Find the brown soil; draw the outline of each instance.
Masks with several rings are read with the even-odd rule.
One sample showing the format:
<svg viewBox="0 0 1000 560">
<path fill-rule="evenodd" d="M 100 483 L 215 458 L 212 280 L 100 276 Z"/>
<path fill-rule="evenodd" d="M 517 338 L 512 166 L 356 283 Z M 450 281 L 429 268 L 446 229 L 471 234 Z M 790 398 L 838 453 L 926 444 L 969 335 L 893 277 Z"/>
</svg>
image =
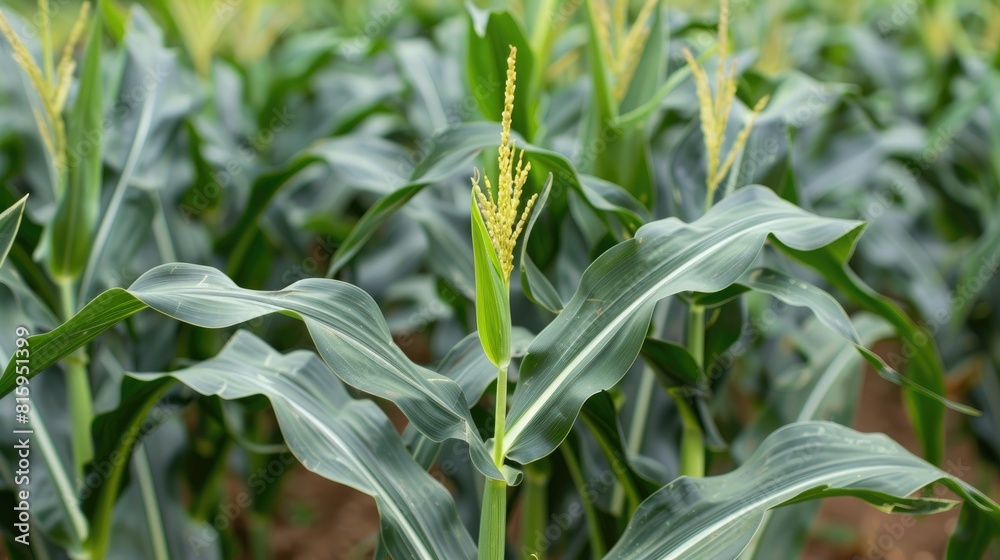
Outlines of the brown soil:
<svg viewBox="0 0 1000 560">
<path fill-rule="evenodd" d="M 836 542 L 814 536 L 802 558 L 809 560 L 933 560 L 942 558 L 947 540 L 958 518 L 959 509 L 940 514 L 917 518 L 909 528 L 901 524 L 902 516 L 885 514 L 856 499 L 836 498 L 824 501 L 813 529 L 813 535 L 845 534 L 853 534 L 848 542 Z M 860 431 L 886 433 L 909 450 L 920 456 L 920 448 L 909 422 L 899 387 L 877 376 L 870 368 L 865 376 L 858 416 L 853 426 Z M 974 442 L 964 429 L 961 414 L 948 410 L 946 421 L 946 450 L 942 468 L 986 492 L 995 500 L 1000 500 L 1000 473 L 979 459 Z M 949 387 L 949 397 L 961 400 L 966 383 Z M 954 498 L 952 493 L 936 488 L 935 495 L 945 498 Z"/>
<path fill-rule="evenodd" d="M 271 531 L 272 558 L 294 560 L 354 560 L 371 557 L 378 528 L 378 512 L 373 498 L 332 482 L 299 467 L 292 473 L 286 482 L 276 522 Z M 308 512 L 306 522 L 295 522 L 296 512 Z"/>
</svg>

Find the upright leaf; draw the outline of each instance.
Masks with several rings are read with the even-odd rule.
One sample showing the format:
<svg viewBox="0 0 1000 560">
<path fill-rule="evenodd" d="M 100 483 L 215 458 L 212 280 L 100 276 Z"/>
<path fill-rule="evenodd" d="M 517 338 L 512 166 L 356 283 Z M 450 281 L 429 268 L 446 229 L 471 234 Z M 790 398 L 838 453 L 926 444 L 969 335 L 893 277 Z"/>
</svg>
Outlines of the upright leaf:
<svg viewBox="0 0 1000 560">
<path fill-rule="evenodd" d="M 20 225 L 20 221 L 23 213 L 27 197 L 27 195 L 1 213 L 0 214 L 0 266 L 2 266 L 13 243 Z"/>
<path fill-rule="evenodd" d="M 467 7 L 470 17 L 468 39 L 467 73 L 469 90 L 486 118 L 496 121 L 504 105 L 504 85 L 510 45 L 517 48 L 519 70 L 524 76 L 533 77 L 518 84 L 520 110 L 513 114 L 512 128 L 531 140 L 536 127 L 534 119 L 538 103 L 533 82 L 535 60 L 531 47 L 519 24 L 509 12 L 491 12 L 482 10 L 469 3 Z"/>
<path fill-rule="evenodd" d="M 492 243 L 481 213 L 475 201 L 475 192 L 471 197 L 472 231 L 476 285 L 476 308 L 477 328 L 485 353 L 492 363 L 498 367 L 506 367 L 510 361 L 511 335 L 511 325 L 509 295 L 509 287 L 502 271 L 500 261 Z"/>
<path fill-rule="evenodd" d="M 95 228 L 101 195 L 103 119 L 103 99 L 101 79 L 101 17 L 94 16 L 90 36 L 86 47 L 76 101 L 67 123 L 66 170 L 58 170 L 60 177 L 65 176 L 65 186 L 61 191 L 52 225 L 49 267 L 55 277 L 72 280 L 81 274 L 89 256 L 92 236 Z"/>
</svg>

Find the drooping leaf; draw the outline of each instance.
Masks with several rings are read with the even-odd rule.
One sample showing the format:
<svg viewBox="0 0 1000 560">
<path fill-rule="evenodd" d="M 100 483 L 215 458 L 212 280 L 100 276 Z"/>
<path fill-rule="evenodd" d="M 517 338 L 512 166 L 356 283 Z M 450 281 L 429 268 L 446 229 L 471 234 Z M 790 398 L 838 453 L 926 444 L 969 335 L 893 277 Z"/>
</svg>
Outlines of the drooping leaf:
<svg viewBox="0 0 1000 560">
<path fill-rule="evenodd" d="M 279 312 L 301 318 L 305 323 L 322 357 L 336 374 L 348 384 L 368 393 L 392 400 L 423 433 L 437 442 L 454 437 L 469 442 L 473 462 L 489 476 L 502 476 L 495 468 L 470 416 L 461 388 L 453 381 L 412 363 L 392 341 L 389 331 L 375 302 L 359 288 L 336 280 L 308 279 L 294 283 L 284 290 L 269 292 L 241 289 L 218 270 L 198 265 L 169 264 L 156 267 L 139 278 L 128 290 L 112 289 L 101 294 L 69 321 L 51 332 L 31 338 L 34 375 L 94 338 L 104 330 L 148 306 L 180 321 L 208 328 L 224 328 L 267 314 Z M 0 381 L 0 396 L 9 393 L 15 385 L 12 360 Z"/>
<path fill-rule="evenodd" d="M 1000 507 L 970 485 L 915 456 L 885 435 L 859 433 L 840 425 L 824 422 L 803 422 L 781 428 L 765 440 L 748 461 L 730 473 L 704 478 L 681 477 L 667 485 L 641 505 L 623 536 L 607 556 L 608 560 L 644 559 L 648 558 L 706 560 L 737 557 L 750 541 L 768 510 L 782 505 L 835 496 L 850 496 L 862 499 L 888 513 L 929 514 L 952 509 L 958 502 L 933 498 L 909 497 L 922 488 L 939 481 L 966 501 L 965 507 L 988 519 L 995 531 L 1000 528 Z"/>
<path fill-rule="evenodd" d="M 739 283 L 756 291 L 770 295 L 789 305 L 809 308 L 821 322 L 838 335 L 849 341 L 874 368 L 878 374 L 887 380 L 925 395 L 933 400 L 938 394 L 914 381 L 901 375 L 890 367 L 879 357 L 863 345 L 857 332 L 846 313 L 836 300 L 830 295 L 812 284 L 769 269 L 755 269 L 744 274 Z M 966 414 L 979 415 L 978 411 L 968 406 L 945 401 L 946 406 Z M 924 430 L 931 433 L 936 427 L 928 424 Z"/>
<path fill-rule="evenodd" d="M 475 557 L 475 549 L 472 540 L 460 522 L 451 495 L 412 459 L 386 415 L 372 401 L 352 399 L 338 379 L 315 354 L 303 350 L 282 356 L 261 340 L 245 331 L 238 331 L 216 357 L 187 368 L 167 373 L 134 374 L 138 379 L 153 380 L 172 376 L 203 395 L 217 395 L 228 401 L 262 393 L 271 401 L 285 440 L 293 454 L 309 470 L 373 496 L 379 508 L 381 523 L 381 536 L 393 557 L 430 559 Z"/>
<path fill-rule="evenodd" d="M 807 359 L 804 365 L 796 364 L 778 375 L 773 384 L 773 392 L 764 405 L 762 412 L 738 435 L 731 448 L 735 459 L 740 463 L 744 462 L 768 435 L 783 425 L 813 420 L 831 421 L 843 425 L 853 424 L 861 390 L 864 359 L 850 340 L 831 335 L 831 330 L 813 317 L 790 335 L 797 350 Z M 767 512 L 754 539 L 740 558 L 765 560 L 783 555 L 799 556 L 806 543 L 813 520 L 820 507 L 819 502 L 806 502 Z M 864 347 L 893 336 L 893 327 L 881 319 L 866 312 L 852 318 Z"/>
<path fill-rule="evenodd" d="M 908 316 L 895 302 L 881 295 L 864 283 L 846 264 L 854 252 L 855 245 L 852 240 L 842 239 L 820 250 L 807 253 L 779 241 L 778 246 L 785 252 L 817 271 L 838 290 L 866 310 L 882 317 L 892 324 L 900 338 L 906 352 L 913 354 L 906 362 L 907 375 L 916 385 L 939 395 L 944 393 L 944 370 L 933 336 Z M 913 425 L 924 451 L 924 455 L 932 464 L 940 464 L 944 450 L 943 403 L 912 388 L 904 393 L 910 417 L 914 419 Z M 894 368 L 899 367 L 903 361 L 900 356 L 888 358 L 889 365 Z"/>
</svg>

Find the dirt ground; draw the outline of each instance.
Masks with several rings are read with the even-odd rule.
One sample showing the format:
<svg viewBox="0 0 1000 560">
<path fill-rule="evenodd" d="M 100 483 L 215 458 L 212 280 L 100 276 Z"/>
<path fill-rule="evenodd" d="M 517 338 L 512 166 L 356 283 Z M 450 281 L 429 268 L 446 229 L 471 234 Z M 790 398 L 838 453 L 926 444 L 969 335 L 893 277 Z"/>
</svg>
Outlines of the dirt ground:
<svg viewBox="0 0 1000 560">
<path fill-rule="evenodd" d="M 274 558 L 285 560 L 355 560 L 370 557 L 378 525 L 377 510 L 371 498 L 307 472 L 299 467 L 286 482 L 278 518 L 272 528 L 271 541 Z M 858 500 L 847 498 L 825 500 L 813 527 L 815 536 L 808 544 L 802 560 L 936 560 L 942 558 L 947 537 L 958 517 L 958 510 L 918 519 L 915 524 L 900 531 L 899 516 L 884 514 Z M 858 417 L 854 427 L 860 431 L 886 433 L 915 453 L 921 452 L 907 419 L 899 387 L 880 378 L 870 371 L 865 377 Z M 1000 500 L 1000 473 L 984 471 L 982 466 L 977 466 L 976 445 L 963 430 L 959 415 L 949 411 L 945 469 L 986 491 L 995 499 Z M 961 398 L 961 388 L 955 386 L 949 390 L 953 398 Z M 310 512 L 305 523 L 297 512 Z"/>
</svg>

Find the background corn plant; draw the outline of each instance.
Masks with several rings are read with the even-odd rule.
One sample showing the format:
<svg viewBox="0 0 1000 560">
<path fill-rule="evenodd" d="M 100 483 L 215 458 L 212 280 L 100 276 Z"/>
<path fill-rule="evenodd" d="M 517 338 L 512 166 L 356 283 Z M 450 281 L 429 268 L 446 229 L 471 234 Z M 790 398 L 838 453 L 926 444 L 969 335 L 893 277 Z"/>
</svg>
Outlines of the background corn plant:
<svg viewBox="0 0 1000 560">
<path fill-rule="evenodd" d="M 172 0 L 138 5 L 102 1 L 80 16 L 80 5 L 58 2 L 4 4 L 8 38 L 0 43 L 0 284 L 3 415 L 2 517 L 6 553 L 15 558 L 269 558 L 268 529 L 279 510 L 283 477 L 293 463 L 375 498 L 381 527 L 363 554 L 408 558 L 526 557 L 600 558 L 778 558 L 801 554 L 820 498 L 850 495 L 895 513 L 930 514 L 964 504 L 946 551 L 949 558 L 984 557 L 1000 527 L 1000 510 L 989 496 L 1000 451 L 998 224 L 1000 17 L 990 1 L 730 4 L 726 10 L 686 3 L 551 0 L 533 3 L 380 2 L 288 3 Z M 510 47 L 517 48 L 517 85 L 511 132 L 530 167 L 523 197 L 538 196 L 513 254 L 508 321 L 486 309 L 483 273 L 493 253 L 468 196 L 472 169 L 495 178 Z M 16 327 L 31 330 L 32 541 L 28 549 L 13 541 Z M 909 451 L 885 436 L 852 431 L 865 367 L 900 386 L 917 447 Z M 948 443 L 973 437 L 983 457 L 969 473 L 949 468 Z M 505 508 L 483 511 L 484 488 L 502 488 Z M 253 499 L 235 509 L 230 483 L 253 489 Z M 937 482 L 952 494 L 922 491 Z"/>
</svg>

